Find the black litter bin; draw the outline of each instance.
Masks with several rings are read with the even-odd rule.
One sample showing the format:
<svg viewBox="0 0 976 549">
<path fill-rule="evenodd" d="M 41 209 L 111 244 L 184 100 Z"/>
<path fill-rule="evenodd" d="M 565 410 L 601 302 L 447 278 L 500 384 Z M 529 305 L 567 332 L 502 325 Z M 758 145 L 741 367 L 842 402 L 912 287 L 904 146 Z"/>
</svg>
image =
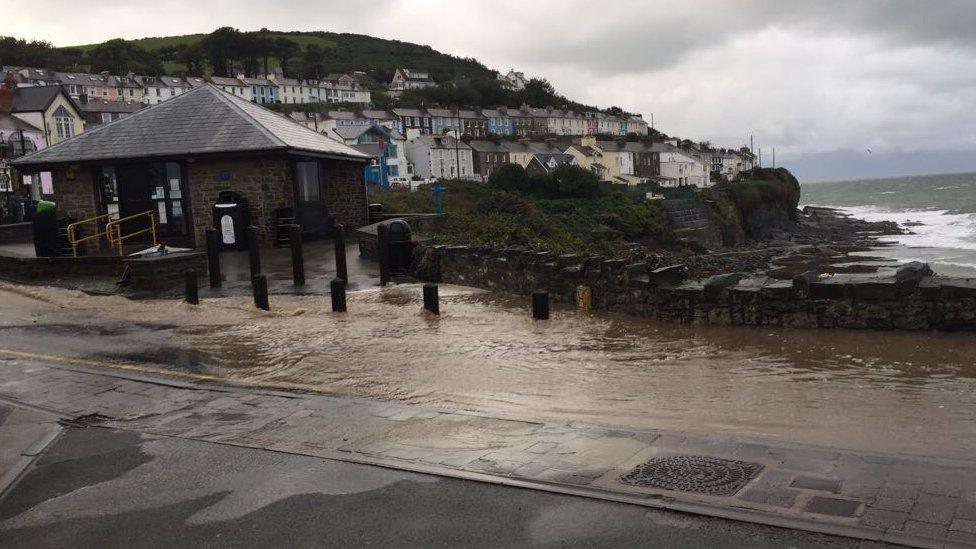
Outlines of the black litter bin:
<svg viewBox="0 0 976 549">
<path fill-rule="evenodd" d="M 404 273 L 409 269 L 412 259 L 413 250 L 412 231 L 408 223 L 402 219 L 394 219 L 384 222 L 388 227 L 388 233 L 389 267 L 391 272 L 396 273 Z"/>
<path fill-rule="evenodd" d="M 33 215 L 31 220 L 35 252 L 36 257 L 51 257 L 59 255 L 61 248 L 56 208 L 53 205 L 48 207 L 39 209 Z"/>
<path fill-rule="evenodd" d="M 213 208 L 213 222 L 218 234 L 218 244 L 221 249 L 234 249 L 241 250 L 247 248 L 247 227 L 250 223 L 250 217 L 248 203 L 244 197 L 231 191 L 221 191 Z"/>
</svg>

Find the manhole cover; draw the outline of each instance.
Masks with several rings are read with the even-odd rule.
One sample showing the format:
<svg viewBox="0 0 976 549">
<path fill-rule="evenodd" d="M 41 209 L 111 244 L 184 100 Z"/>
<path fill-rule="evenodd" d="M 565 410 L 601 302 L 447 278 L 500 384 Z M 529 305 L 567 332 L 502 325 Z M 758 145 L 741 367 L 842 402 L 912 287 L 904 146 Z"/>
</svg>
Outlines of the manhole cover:
<svg viewBox="0 0 976 549">
<path fill-rule="evenodd" d="M 674 491 L 692 492 L 720 496 L 729 496 L 734 494 L 763 469 L 762 464 L 699 456 L 672 456 L 652 459 L 636 467 L 619 479 L 624 483 L 637 486 L 653 487 Z"/>
</svg>

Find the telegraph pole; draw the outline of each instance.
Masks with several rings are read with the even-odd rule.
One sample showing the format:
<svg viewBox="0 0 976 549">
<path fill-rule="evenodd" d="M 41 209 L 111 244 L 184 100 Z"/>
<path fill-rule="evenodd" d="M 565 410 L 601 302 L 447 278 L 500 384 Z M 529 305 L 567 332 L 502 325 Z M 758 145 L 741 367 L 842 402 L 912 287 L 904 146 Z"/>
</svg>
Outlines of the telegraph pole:
<svg viewBox="0 0 976 549">
<path fill-rule="evenodd" d="M 458 179 L 460 179 L 460 168 L 459 145 L 461 133 L 461 125 L 460 112 L 457 108 L 456 113 L 457 125 L 455 137 L 456 167 L 457 167 L 456 174 Z"/>
</svg>

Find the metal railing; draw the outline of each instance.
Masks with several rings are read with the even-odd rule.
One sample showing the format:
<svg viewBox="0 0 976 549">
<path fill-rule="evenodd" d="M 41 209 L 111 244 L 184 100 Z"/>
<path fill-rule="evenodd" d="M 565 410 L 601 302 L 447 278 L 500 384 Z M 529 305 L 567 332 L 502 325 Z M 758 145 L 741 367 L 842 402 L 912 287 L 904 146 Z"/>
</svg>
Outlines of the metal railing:
<svg viewBox="0 0 976 549">
<path fill-rule="evenodd" d="M 147 233 L 151 234 L 153 246 L 158 245 L 156 218 L 155 211 L 149 210 L 112 221 L 106 224 L 105 230 L 107 234 L 107 239 L 110 246 L 117 247 L 120 258 L 123 254 L 123 248 L 124 240 Z M 135 220 L 143 217 L 147 218 L 150 225 L 146 228 L 137 230 L 127 234 L 123 234 L 121 225 L 123 222 Z"/>
<path fill-rule="evenodd" d="M 97 223 L 103 220 L 108 219 L 114 216 L 117 217 L 118 213 L 109 213 L 75 222 L 68 225 L 66 229 L 68 240 L 72 248 L 73 257 L 77 257 L 78 247 L 83 242 L 94 239 L 96 240 L 104 235 L 108 239 L 108 225 L 106 225 L 104 231 L 78 238 L 77 233 L 78 228 L 90 223 L 95 223 L 97 228 Z"/>
</svg>

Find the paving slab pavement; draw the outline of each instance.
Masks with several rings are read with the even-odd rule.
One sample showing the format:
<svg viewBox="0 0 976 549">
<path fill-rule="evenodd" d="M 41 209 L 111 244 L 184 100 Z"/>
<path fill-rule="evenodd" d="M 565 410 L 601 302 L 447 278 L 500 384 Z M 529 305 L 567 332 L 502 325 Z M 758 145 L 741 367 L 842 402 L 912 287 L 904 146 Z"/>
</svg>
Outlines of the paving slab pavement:
<svg viewBox="0 0 976 549">
<path fill-rule="evenodd" d="M 573 494 L 746 521 L 922 547 L 976 546 L 976 461 L 850 452 L 840 449 L 772 443 L 768 441 L 648 430 L 639 431 L 582 423 L 539 422 L 378 400 L 230 387 L 21 357 L 0 362 L 0 398 L 115 428 L 153 434 L 391 467 L 400 469 Z"/>
<path fill-rule="evenodd" d="M 0 499 L 4 495 L 49 443 L 60 433 L 62 427 L 58 424 L 59 416 L 53 413 L 14 405 L 0 400 Z"/>
</svg>

